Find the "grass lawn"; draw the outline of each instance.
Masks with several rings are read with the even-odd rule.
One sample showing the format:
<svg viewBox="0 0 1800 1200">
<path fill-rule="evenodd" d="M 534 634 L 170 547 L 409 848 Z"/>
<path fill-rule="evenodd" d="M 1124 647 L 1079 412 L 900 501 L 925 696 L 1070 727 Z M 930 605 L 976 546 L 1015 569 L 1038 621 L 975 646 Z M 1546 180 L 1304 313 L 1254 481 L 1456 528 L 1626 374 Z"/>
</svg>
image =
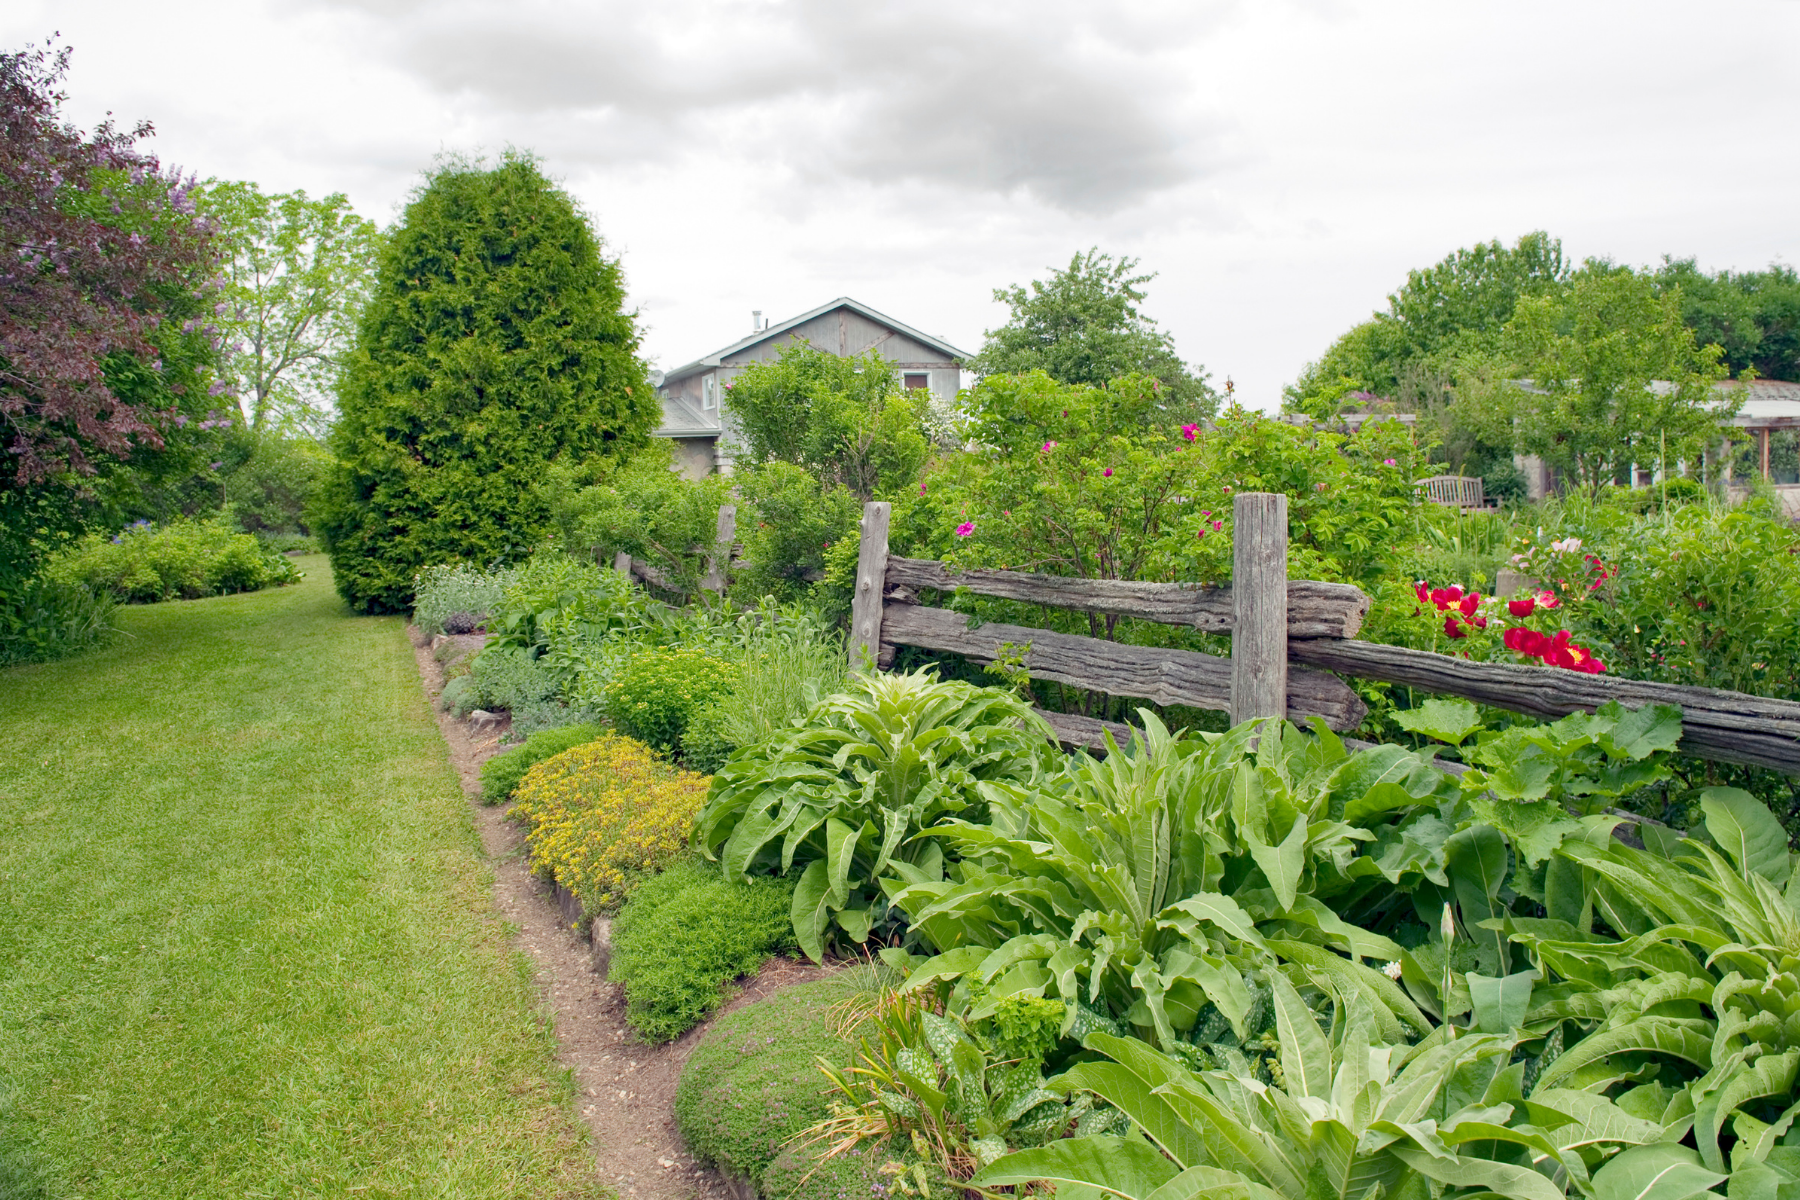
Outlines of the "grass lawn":
<svg viewBox="0 0 1800 1200">
<path fill-rule="evenodd" d="M 421 689 L 399 618 L 350 618 L 332 590 L 324 558 L 307 558 L 305 582 L 283 590 L 122 610 L 125 635 L 107 649 L 66 662 L 0 670 L 0 1197 L 535 1197 L 597 1194 L 569 1092 L 524 965 L 491 910 L 479 842 Z"/>
</svg>

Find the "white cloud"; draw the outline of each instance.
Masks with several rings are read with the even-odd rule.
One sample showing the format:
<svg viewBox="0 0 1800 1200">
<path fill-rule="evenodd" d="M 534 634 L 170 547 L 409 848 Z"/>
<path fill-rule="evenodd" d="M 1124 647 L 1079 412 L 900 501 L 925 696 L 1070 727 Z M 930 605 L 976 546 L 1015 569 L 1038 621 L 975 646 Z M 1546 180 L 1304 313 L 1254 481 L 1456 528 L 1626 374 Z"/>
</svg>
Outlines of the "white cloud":
<svg viewBox="0 0 1800 1200">
<path fill-rule="evenodd" d="M 387 221 L 437 152 L 533 148 L 581 200 L 624 263 L 648 325 L 646 350 L 670 366 L 736 338 L 754 307 L 777 319 L 847 293 L 970 349 L 1005 315 L 990 290 L 1035 277 L 1092 244 L 1159 271 L 1147 305 L 1187 354 L 1261 403 L 1416 268 L 1471 242 L 1547 228 L 1572 252 L 1646 263 L 1667 252 L 1741 269 L 1800 257 L 1791 213 L 1800 167 L 1789 151 L 1800 86 L 1787 54 L 1800 40 L 1800 6 L 1781 0 L 1719 0 L 1702 10 L 1670 0 L 1534 0 L 1488 9 L 1415 0 L 1269 0 L 1265 3 L 909 0 L 861 6 L 813 0 L 669 0 L 655 5 L 315 0 L 309 5 L 198 0 L 157 8 L 110 0 L 17 0 L 0 15 L 0 43 L 14 47 L 59 27 L 76 50 L 69 112 L 78 119 L 154 117 L 162 156 L 207 174 L 256 179 L 272 189 L 346 190 L 361 210 Z"/>
</svg>

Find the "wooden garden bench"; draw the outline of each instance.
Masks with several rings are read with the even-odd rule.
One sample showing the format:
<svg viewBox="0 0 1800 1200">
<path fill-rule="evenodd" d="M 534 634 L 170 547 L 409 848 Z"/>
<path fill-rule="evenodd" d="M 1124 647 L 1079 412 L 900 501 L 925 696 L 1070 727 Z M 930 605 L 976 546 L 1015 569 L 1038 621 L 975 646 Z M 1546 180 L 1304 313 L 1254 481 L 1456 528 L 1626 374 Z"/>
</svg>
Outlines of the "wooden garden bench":
<svg viewBox="0 0 1800 1200">
<path fill-rule="evenodd" d="M 1419 480 L 1416 486 L 1424 489 L 1428 500 L 1432 503 L 1466 509 L 1478 509 L 1487 507 L 1481 478 L 1452 475 L 1441 475 Z"/>
</svg>

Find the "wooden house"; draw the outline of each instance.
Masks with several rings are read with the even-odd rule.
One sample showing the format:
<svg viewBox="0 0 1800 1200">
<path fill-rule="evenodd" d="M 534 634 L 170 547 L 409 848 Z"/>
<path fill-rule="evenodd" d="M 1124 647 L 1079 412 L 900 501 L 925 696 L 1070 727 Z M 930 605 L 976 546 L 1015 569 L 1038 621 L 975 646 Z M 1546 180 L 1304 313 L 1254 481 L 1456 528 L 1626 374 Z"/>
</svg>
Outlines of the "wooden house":
<svg viewBox="0 0 1800 1200">
<path fill-rule="evenodd" d="M 753 331 L 746 337 L 665 374 L 657 388 L 662 407 L 662 421 L 652 436 L 669 439 L 675 445 L 677 467 L 692 479 L 717 471 L 730 472 L 733 439 L 729 416 L 722 403 L 726 386 L 751 362 L 774 360 L 783 348 L 801 340 L 838 355 L 857 355 L 873 349 L 889 362 L 906 389 L 927 389 L 941 399 L 953 399 L 960 385 L 959 361 L 969 356 L 941 339 L 921 332 L 847 297 L 841 298 L 782 322 L 770 324 L 753 313 Z"/>
</svg>

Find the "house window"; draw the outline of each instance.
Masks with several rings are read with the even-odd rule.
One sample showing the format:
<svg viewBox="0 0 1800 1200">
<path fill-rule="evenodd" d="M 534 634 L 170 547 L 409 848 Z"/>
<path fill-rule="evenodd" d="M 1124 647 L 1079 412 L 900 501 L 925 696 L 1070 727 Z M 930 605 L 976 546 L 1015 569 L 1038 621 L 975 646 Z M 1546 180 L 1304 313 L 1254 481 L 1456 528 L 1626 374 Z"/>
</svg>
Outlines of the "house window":
<svg viewBox="0 0 1800 1200">
<path fill-rule="evenodd" d="M 703 410 L 710 411 L 715 410 L 718 406 L 717 383 L 716 376 L 708 375 L 702 379 L 702 404 Z"/>
<path fill-rule="evenodd" d="M 929 388 L 929 375 L 920 371 L 919 373 L 904 373 L 903 378 L 903 386 L 909 390 L 920 390 Z"/>
</svg>

